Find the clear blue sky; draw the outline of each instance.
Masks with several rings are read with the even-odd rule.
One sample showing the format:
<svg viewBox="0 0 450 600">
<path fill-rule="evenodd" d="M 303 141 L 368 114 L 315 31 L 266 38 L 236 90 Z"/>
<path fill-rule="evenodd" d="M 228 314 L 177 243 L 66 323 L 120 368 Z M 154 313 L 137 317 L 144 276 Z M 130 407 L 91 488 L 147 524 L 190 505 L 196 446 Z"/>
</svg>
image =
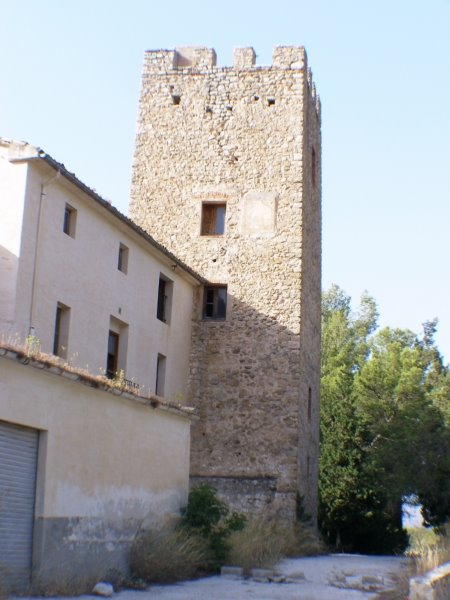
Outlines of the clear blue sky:
<svg viewBox="0 0 450 600">
<path fill-rule="evenodd" d="M 323 285 L 326 289 L 335 281 L 357 301 L 366 288 L 378 301 L 382 324 L 420 330 L 423 320 L 439 317 L 438 344 L 448 362 L 450 353 L 450 0 L 240 0 L 214 1 L 110 0 L 0 0 L 0 136 L 37 144 L 126 213 L 127 209 L 141 68 L 144 50 L 189 45 L 215 47 L 220 65 L 230 65 L 234 46 L 254 46 L 259 64 L 270 64 L 273 45 L 305 45 L 323 106 Z"/>
</svg>

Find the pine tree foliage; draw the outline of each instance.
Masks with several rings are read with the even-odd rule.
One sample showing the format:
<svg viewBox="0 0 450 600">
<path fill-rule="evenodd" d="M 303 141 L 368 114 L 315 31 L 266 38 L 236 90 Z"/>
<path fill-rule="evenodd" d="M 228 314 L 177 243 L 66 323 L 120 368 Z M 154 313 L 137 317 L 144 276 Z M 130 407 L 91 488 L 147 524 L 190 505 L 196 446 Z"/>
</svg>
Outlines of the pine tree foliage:
<svg viewBox="0 0 450 600">
<path fill-rule="evenodd" d="M 341 549 L 371 552 L 400 551 L 408 540 L 401 524 L 402 499 L 414 493 L 422 504 L 425 521 L 436 526 L 449 516 L 450 469 L 449 458 L 449 373 L 434 343 L 436 321 L 426 322 L 422 339 L 407 330 L 385 328 L 376 332 L 377 311 L 376 302 L 366 294 L 362 297 L 358 311 L 352 312 L 350 298 L 336 285 L 323 295 L 322 312 L 321 446 L 319 489 L 320 496 L 319 519 L 322 532 L 330 543 Z"/>
</svg>

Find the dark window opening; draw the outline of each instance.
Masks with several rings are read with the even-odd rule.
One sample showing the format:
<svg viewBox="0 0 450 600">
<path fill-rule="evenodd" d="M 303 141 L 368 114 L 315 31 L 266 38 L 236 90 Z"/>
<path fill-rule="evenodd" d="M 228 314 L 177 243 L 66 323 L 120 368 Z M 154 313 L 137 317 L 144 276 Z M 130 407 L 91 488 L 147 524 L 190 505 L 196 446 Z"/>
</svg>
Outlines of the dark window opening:
<svg viewBox="0 0 450 600">
<path fill-rule="evenodd" d="M 166 358 L 163 354 L 158 354 L 157 361 L 156 382 L 155 387 L 155 391 L 156 395 L 160 396 L 164 396 L 165 380 L 166 362 Z"/>
<path fill-rule="evenodd" d="M 157 309 L 157 318 L 165 323 L 166 320 L 166 307 L 167 303 L 166 286 L 166 281 L 161 278 L 159 280 L 158 294 Z"/>
<path fill-rule="evenodd" d="M 121 244 L 120 244 L 119 248 L 118 259 L 118 270 L 126 274 L 127 273 L 128 265 L 128 256 L 129 250 L 125 245 Z"/>
<path fill-rule="evenodd" d="M 66 204 L 65 207 L 63 225 L 63 232 L 71 237 L 75 237 L 76 215 L 77 211 L 72 207 L 68 204 Z"/>
<path fill-rule="evenodd" d="M 179 105 L 181 101 L 181 96 L 177 94 L 172 94 L 171 96 L 173 105 Z"/>
<path fill-rule="evenodd" d="M 226 203 L 203 203 L 202 210 L 201 235 L 223 235 L 225 230 L 225 225 Z"/>
<path fill-rule="evenodd" d="M 312 390 L 310 386 L 308 389 L 308 407 L 307 405 L 308 420 L 311 420 L 312 412 Z"/>
<path fill-rule="evenodd" d="M 267 99 L 268 106 L 272 106 L 275 105 L 275 98 L 271 97 Z"/>
<path fill-rule="evenodd" d="M 158 288 L 157 307 L 157 318 L 161 321 L 169 325 L 171 320 L 171 315 L 173 291 L 173 281 L 167 278 L 164 274 L 160 273 L 159 280 Z"/>
<path fill-rule="evenodd" d="M 108 338 L 108 350 L 107 355 L 106 376 L 111 379 L 116 377 L 118 365 L 119 339 L 119 334 L 110 330 Z"/>
<path fill-rule="evenodd" d="M 315 150 L 316 149 L 312 148 L 311 155 L 311 176 L 312 184 L 315 189 L 316 186 L 316 155 Z"/>
<path fill-rule="evenodd" d="M 227 286 L 208 286 L 204 288 L 203 311 L 203 319 L 213 319 L 217 320 L 226 318 L 227 294 Z"/>
<path fill-rule="evenodd" d="M 54 335 L 53 354 L 58 356 L 58 352 L 60 345 L 60 332 L 61 326 L 62 308 L 58 305 L 56 311 L 55 328 Z"/>
<path fill-rule="evenodd" d="M 53 346 L 53 354 L 65 358 L 67 355 L 68 335 L 70 312 L 70 308 L 58 302 L 56 310 L 55 323 Z"/>
</svg>

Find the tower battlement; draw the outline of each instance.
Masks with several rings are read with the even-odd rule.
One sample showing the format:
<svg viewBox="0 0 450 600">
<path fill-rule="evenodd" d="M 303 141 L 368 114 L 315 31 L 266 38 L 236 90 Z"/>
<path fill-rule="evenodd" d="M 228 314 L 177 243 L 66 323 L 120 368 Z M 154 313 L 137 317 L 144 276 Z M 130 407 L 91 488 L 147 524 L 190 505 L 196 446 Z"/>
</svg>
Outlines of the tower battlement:
<svg viewBox="0 0 450 600">
<path fill-rule="evenodd" d="M 320 117 L 320 100 L 317 94 L 311 70 L 308 66 L 307 54 L 304 46 L 280 46 L 274 47 L 272 57 L 272 64 L 268 66 L 256 65 L 256 54 L 253 47 L 243 47 L 235 48 L 233 52 L 233 66 L 217 66 L 217 55 L 214 49 L 201 46 L 187 46 L 169 50 L 163 49 L 146 51 L 143 70 L 143 82 L 149 77 L 153 77 L 164 74 L 181 75 L 197 74 L 202 75 L 213 74 L 222 75 L 227 78 L 233 73 L 259 71 L 270 73 L 281 70 L 298 71 L 305 73 L 311 97 L 314 102 L 318 116 Z"/>
<path fill-rule="evenodd" d="M 215 68 L 230 68 L 228 67 L 217 67 L 217 56 L 214 49 L 201 46 L 180 47 L 170 50 L 147 50 L 146 55 L 147 67 L 156 70 L 175 70 L 179 69 L 208 70 Z M 273 58 L 272 67 L 278 68 L 301 69 L 305 68 L 307 59 L 305 47 L 300 46 L 276 46 L 273 51 Z M 233 55 L 233 68 L 237 69 L 260 68 L 272 68 L 268 66 L 256 66 L 256 54 L 253 47 L 234 48 Z"/>
</svg>

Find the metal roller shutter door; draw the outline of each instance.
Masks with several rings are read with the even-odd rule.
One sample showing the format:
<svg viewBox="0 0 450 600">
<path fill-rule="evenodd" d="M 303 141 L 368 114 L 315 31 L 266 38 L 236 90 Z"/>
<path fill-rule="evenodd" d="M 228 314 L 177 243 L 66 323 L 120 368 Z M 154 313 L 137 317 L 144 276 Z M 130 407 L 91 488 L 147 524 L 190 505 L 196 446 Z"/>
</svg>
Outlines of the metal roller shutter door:
<svg viewBox="0 0 450 600">
<path fill-rule="evenodd" d="M 17 426 L 0 421 L 0 579 L 7 591 L 25 591 L 30 582 L 35 497 L 37 454 L 38 446 L 38 431 L 31 429 Z"/>
</svg>

